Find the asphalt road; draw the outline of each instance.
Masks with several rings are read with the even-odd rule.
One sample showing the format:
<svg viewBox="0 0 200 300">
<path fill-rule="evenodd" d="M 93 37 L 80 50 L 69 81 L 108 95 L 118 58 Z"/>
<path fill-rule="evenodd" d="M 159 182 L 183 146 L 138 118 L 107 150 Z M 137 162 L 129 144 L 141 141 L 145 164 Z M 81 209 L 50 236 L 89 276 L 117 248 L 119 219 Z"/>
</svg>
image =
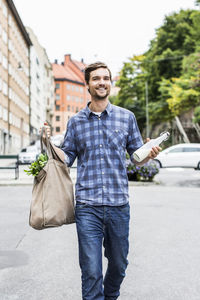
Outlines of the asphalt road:
<svg viewBox="0 0 200 300">
<path fill-rule="evenodd" d="M 200 197 L 199 189 L 196 185 L 192 187 L 153 185 L 148 186 L 130 186 L 131 221 L 130 228 L 130 243 L 129 264 L 126 277 L 121 288 L 120 300 L 200 300 L 200 294 L 200 230 Z M 54 229 L 48 229 L 41 231 L 36 231 L 28 226 L 28 219 L 31 196 L 31 186 L 6 187 L 0 186 L 0 300 L 81 300 L 81 287 L 80 272 L 78 264 L 78 252 L 75 225 L 69 225 Z M 104 259 L 104 271 L 107 263 Z"/>
</svg>

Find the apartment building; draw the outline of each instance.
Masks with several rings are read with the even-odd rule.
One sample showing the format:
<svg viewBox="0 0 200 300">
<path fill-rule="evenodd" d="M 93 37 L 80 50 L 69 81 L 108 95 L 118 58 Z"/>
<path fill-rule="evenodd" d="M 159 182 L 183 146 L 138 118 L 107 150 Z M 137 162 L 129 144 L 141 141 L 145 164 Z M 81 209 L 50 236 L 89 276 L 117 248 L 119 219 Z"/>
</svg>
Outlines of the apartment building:
<svg viewBox="0 0 200 300">
<path fill-rule="evenodd" d="M 11 153 L 18 153 L 21 148 L 29 144 L 29 120 L 30 116 L 29 107 L 29 48 L 32 43 L 23 24 L 12 0 L 0 0 L 0 154 Z"/>
<path fill-rule="evenodd" d="M 30 85 L 30 141 L 32 142 L 38 139 L 39 128 L 41 127 L 44 121 L 52 123 L 53 112 L 54 106 L 54 82 L 52 66 L 49 60 L 46 52 L 44 48 L 42 47 L 32 29 L 26 26 L 26 29 L 32 42 L 33 46 L 30 47 L 30 76 L 31 80 Z"/>
<path fill-rule="evenodd" d="M 53 135 L 59 134 L 63 134 L 65 132 L 67 123 L 70 118 L 71 117 L 85 107 L 87 103 L 90 99 L 90 95 L 87 90 L 84 79 L 84 75 L 83 71 L 86 65 L 83 61 L 72 60 L 71 55 L 67 54 L 64 58 L 64 62 L 60 64 L 56 61 L 52 64 L 55 84 L 55 101 L 53 121 Z"/>
</svg>

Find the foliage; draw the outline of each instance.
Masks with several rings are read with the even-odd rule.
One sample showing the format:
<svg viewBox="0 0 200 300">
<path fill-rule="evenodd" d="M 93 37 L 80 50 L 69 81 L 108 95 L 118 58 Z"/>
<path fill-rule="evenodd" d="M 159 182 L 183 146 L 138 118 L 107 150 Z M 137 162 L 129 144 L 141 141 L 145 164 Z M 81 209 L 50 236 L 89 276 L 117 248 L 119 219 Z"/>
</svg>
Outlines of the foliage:
<svg viewBox="0 0 200 300">
<path fill-rule="evenodd" d="M 199 123 L 200 125 L 200 106 L 197 106 L 194 111 L 194 123 Z"/>
<path fill-rule="evenodd" d="M 120 74 L 120 78 L 117 84 L 120 88 L 118 95 L 114 101 L 113 104 L 120 106 L 133 111 L 137 118 L 137 121 L 140 129 L 143 128 L 145 121 L 145 76 L 142 70 L 141 62 L 142 62 L 145 56 L 133 56 L 133 58 L 130 58 L 130 61 L 125 63 L 124 64 Z"/>
<path fill-rule="evenodd" d="M 198 105 L 200 81 L 199 82 L 200 74 L 200 12 L 197 10 L 188 10 L 190 9 L 177 12 L 165 17 L 163 25 L 157 29 L 155 38 L 150 43 L 148 51 L 142 55 L 130 57 L 128 62 L 125 62 L 121 71 L 118 83 L 120 90 L 118 96 L 114 101 L 114 103 L 131 110 L 135 113 L 140 129 L 145 128 L 146 117 L 145 116 L 146 107 L 145 90 L 145 83 L 148 82 L 149 116 L 151 125 L 161 124 L 161 122 L 170 121 L 174 118 L 174 116 Z"/>
<path fill-rule="evenodd" d="M 42 169 L 43 169 L 46 164 L 48 160 L 48 158 L 47 154 L 40 154 L 36 161 L 31 164 L 28 168 L 28 170 L 24 170 L 24 172 L 26 172 L 30 177 L 30 175 L 37 176 Z"/>
<path fill-rule="evenodd" d="M 159 172 L 159 169 L 157 164 L 152 160 L 142 166 L 137 166 L 129 159 L 127 159 L 127 173 L 129 180 L 142 181 L 153 181 L 154 176 Z"/>
</svg>

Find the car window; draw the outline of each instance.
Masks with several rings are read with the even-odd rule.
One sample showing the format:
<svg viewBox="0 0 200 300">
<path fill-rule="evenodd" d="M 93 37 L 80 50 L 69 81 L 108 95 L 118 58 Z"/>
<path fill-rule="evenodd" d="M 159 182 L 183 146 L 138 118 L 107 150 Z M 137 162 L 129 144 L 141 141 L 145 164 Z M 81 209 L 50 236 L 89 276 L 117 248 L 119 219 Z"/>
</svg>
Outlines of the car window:
<svg viewBox="0 0 200 300">
<path fill-rule="evenodd" d="M 27 150 L 28 149 L 24 148 L 20 151 L 22 152 L 26 152 Z"/>
<path fill-rule="evenodd" d="M 171 153 L 169 154 L 174 153 L 183 152 L 183 148 L 179 147 L 181 148 L 175 148 L 170 150 L 168 153 Z"/>
<path fill-rule="evenodd" d="M 185 147 L 183 151 L 186 152 L 200 152 L 200 146 L 199 148 L 197 147 L 187 147 L 186 149 Z"/>
</svg>

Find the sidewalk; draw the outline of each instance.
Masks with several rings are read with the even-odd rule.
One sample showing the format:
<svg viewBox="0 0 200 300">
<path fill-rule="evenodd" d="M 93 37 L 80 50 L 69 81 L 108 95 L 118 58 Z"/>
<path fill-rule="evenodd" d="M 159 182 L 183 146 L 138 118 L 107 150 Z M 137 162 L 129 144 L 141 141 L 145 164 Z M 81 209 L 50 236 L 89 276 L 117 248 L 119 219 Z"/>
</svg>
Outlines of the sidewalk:
<svg viewBox="0 0 200 300">
<path fill-rule="evenodd" d="M 23 186 L 33 185 L 34 176 L 29 176 L 23 171 L 26 169 L 28 169 L 28 165 L 20 165 L 19 168 L 19 178 L 17 179 L 15 179 L 15 170 L 0 170 L 0 186 L 18 186 L 25 185 Z M 70 171 L 70 175 L 72 179 L 72 180 L 75 184 L 76 178 L 76 168 L 71 168 Z"/>
</svg>

